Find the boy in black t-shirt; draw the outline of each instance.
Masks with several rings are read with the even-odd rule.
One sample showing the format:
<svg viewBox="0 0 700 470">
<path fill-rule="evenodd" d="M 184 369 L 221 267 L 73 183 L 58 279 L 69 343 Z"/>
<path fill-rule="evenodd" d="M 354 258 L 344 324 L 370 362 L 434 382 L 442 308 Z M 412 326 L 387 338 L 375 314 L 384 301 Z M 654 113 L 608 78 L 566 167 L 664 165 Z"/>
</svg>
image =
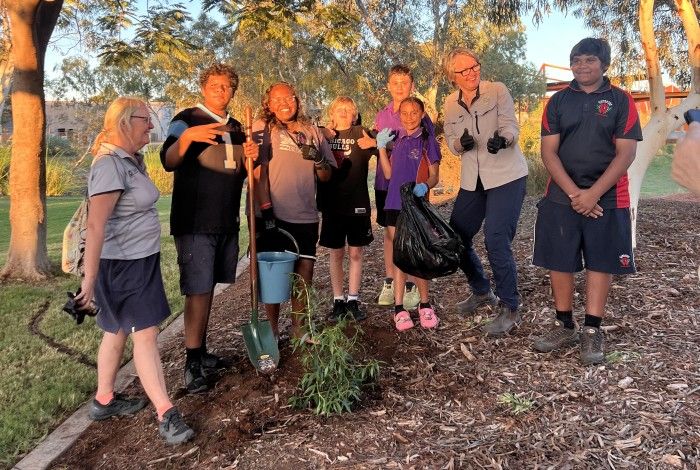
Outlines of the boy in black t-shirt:
<svg viewBox="0 0 700 470">
<path fill-rule="evenodd" d="M 337 321 L 347 315 L 357 320 L 365 319 L 366 314 L 359 306 L 359 290 L 361 283 L 363 250 L 373 241 L 371 222 L 371 212 L 367 181 L 369 159 L 377 153 L 376 148 L 362 149 L 357 142 L 368 134 L 361 126 L 353 125 L 358 115 L 358 111 L 353 99 L 342 96 L 335 99 L 329 107 L 330 125 L 324 132 L 335 157 L 338 169 L 333 173 L 330 181 L 319 187 L 319 208 L 322 213 L 322 222 L 320 238 L 320 245 L 330 249 L 330 270 L 334 301 L 333 309 L 329 315 L 330 320 Z M 344 276 L 343 265 L 346 242 L 349 260 L 347 303 L 343 293 Z"/>
<path fill-rule="evenodd" d="M 204 392 L 208 387 L 206 376 L 209 370 L 223 366 L 221 359 L 206 351 L 206 333 L 215 283 L 234 283 L 238 257 L 238 239 L 240 202 L 243 183 L 247 175 L 244 158 L 257 158 L 258 146 L 252 142 L 246 142 L 240 123 L 228 115 L 227 108 L 238 86 L 238 76 L 232 67 L 222 64 L 214 64 L 200 74 L 200 83 L 203 103 L 179 112 L 170 123 L 168 135 L 160 154 L 162 164 L 167 171 L 175 171 L 170 222 L 178 257 L 181 293 L 186 296 L 184 314 L 185 346 L 186 350 L 185 385 L 190 393 Z"/>
<path fill-rule="evenodd" d="M 610 45 L 603 39 L 587 38 L 576 44 L 570 54 L 571 68 L 575 78 L 568 87 L 551 96 L 542 119 L 542 159 L 551 176 L 545 196 L 538 204 L 533 264 L 549 269 L 557 318 L 549 332 L 535 340 L 534 348 L 542 353 L 581 343 L 581 361 L 586 364 L 604 362 L 603 336 L 600 328 L 613 275 L 635 273 L 632 249 L 627 169 L 635 158 L 637 141 L 643 139 L 634 101 L 628 93 L 612 85 L 604 74 L 610 63 Z M 583 269 L 585 263 L 586 273 L 585 323 L 579 334 L 576 330 L 573 315 L 574 273 Z"/>
</svg>

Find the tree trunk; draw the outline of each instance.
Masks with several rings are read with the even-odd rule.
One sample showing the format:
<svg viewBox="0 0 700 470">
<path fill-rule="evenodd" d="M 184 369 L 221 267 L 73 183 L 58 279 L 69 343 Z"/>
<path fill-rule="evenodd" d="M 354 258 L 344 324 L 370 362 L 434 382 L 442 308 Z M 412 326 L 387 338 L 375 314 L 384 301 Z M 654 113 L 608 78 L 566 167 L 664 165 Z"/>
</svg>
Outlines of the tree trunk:
<svg viewBox="0 0 700 470">
<path fill-rule="evenodd" d="M 6 264 L 1 272 L 0 277 L 29 280 L 41 280 L 51 273 L 46 243 L 46 185 L 45 136 L 44 59 L 48 42 L 61 10 L 62 0 L 7 0 L 6 5 L 9 13 L 12 44 L 12 58 L 14 65 L 12 100 L 13 140 L 9 180 L 11 237 Z"/>
<path fill-rule="evenodd" d="M 689 18 L 692 7 L 689 0 L 677 0 L 676 5 L 688 39 L 689 56 L 693 77 L 689 94 L 680 104 L 669 109 L 666 104 L 665 95 L 653 26 L 653 0 L 641 0 L 639 6 L 640 33 L 645 56 L 650 93 L 650 103 L 652 111 L 650 120 L 643 129 L 644 140 L 638 145 L 635 160 L 628 171 L 630 183 L 630 204 L 632 223 L 633 244 L 636 248 L 636 225 L 639 215 L 638 206 L 644 175 L 651 161 L 661 147 L 665 144 L 667 136 L 683 124 L 683 113 L 688 109 L 700 107 L 700 88 L 698 84 L 700 77 L 700 28 L 694 15 Z"/>
</svg>

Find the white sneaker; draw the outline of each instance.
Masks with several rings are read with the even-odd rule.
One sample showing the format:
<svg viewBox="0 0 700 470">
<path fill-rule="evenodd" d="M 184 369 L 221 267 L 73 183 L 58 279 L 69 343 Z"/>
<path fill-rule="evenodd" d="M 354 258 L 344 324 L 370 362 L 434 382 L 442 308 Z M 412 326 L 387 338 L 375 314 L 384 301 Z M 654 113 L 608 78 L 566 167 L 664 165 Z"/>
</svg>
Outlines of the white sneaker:
<svg viewBox="0 0 700 470">
<path fill-rule="evenodd" d="M 390 283 L 383 282 L 383 286 L 381 291 L 378 297 L 377 304 L 383 306 L 389 306 L 394 304 L 394 300 L 393 281 Z"/>
<path fill-rule="evenodd" d="M 420 295 L 415 284 L 411 289 L 406 289 L 404 294 L 403 303 L 404 306 L 407 310 L 416 308 L 420 302 Z"/>
</svg>

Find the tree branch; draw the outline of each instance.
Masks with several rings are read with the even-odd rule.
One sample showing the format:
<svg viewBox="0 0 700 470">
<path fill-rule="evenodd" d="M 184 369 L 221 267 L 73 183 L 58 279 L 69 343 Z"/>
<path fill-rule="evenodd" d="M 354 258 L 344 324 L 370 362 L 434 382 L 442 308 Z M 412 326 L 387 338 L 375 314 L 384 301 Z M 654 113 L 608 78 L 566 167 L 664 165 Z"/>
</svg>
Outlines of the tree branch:
<svg viewBox="0 0 700 470">
<path fill-rule="evenodd" d="M 362 0 L 355 0 L 355 3 L 365 23 L 372 34 L 377 41 L 381 44 L 383 48 L 385 53 L 391 58 L 394 63 L 399 61 L 398 57 L 394 54 L 393 49 L 387 44 L 383 35 L 379 33 L 379 30 L 371 19 L 367 9 Z"/>
<path fill-rule="evenodd" d="M 654 0 L 640 0 L 639 7 L 639 26 L 642 45 L 644 52 L 647 71 L 647 78 L 649 83 L 650 101 L 652 113 L 660 111 L 666 112 L 665 96 L 665 92 L 663 84 L 658 52 L 656 41 L 654 34 L 653 16 L 654 10 Z"/>
<path fill-rule="evenodd" d="M 691 0 L 676 0 L 676 5 L 679 17 L 683 25 L 686 35 L 688 46 L 689 63 L 690 63 L 692 76 L 691 81 L 691 88 L 690 92 L 696 94 L 700 93 L 700 27 L 696 13 Z"/>
</svg>

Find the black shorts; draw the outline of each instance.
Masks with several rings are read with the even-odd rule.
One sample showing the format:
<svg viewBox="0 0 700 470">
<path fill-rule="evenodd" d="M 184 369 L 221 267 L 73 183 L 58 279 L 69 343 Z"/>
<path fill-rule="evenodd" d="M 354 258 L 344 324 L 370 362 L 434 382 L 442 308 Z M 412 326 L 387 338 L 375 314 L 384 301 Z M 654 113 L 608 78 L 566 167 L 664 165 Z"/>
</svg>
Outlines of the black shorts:
<svg viewBox="0 0 700 470">
<path fill-rule="evenodd" d="M 179 235 L 174 237 L 180 274 L 180 290 L 183 295 L 191 295 L 210 293 L 217 283 L 234 283 L 236 276 L 236 272 L 239 255 L 239 246 L 238 233 L 234 234 L 195 234 Z"/>
<path fill-rule="evenodd" d="M 371 221 L 370 215 L 356 216 L 328 213 L 324 213 L 321 226 L 320 245 L 332 249 L 344 248 L 347 240 L 347 246 L 359 247 L 368 246 L 373 240 Z"/>
<path fill-rule="evenodd" d="M 276 226 L 289 233 L 295 240 L 299 248 L 299 254 L 301 258 L 316 260 L 316 247 L 319 237 L 319 223 L 292 223 L 276 219 Z M 264 223 L 262 219 L 256 218 L 256 224 L 257 237 L 256 248 L 258 252 L 269 251 L 288 251 L 296 253 L 296 248 L 291 240 L 285 235 L 279 231 L 273 230 L 264 231 L 257 229 L 257 227 L 263 227 Z"/>
<path fill-rule="evenodd" d="M 630 274 L 636 272 L 632 245 L 630 212 L 628 208 L 604 209 L 602 217 L 592 218 L 579 214 L 569 205 L 558 204 L 544 198 L 537 203 L 538 211 L 535 229 L 533 264 L 550 270 L 571 273 L 581 271 L 584 267 L 588 270 L 613 274 Z"/>
<path fill-rule="evenodd" d="M 399 210 L 388 209 L 384 211 L 385 216 L 386 226 L 390 226 L 395 227 L 398 219 L 398 217 L 401 211 Z"/>
<path fill-rule="evenodd" d="M 375 190 L 376 217 L 377 224 L 383 227 L 387 226 L 384 209 L 385 203 L 387 197 L 388 191 L 379 190 Z"/>
<path fill-rule="evenodd" d="M 128 334 L 158 325 L 171 314 L 163 284 L 160 266 L 160 252 L 144 258 L 131 260 L 100 259 L 98 275 L 95 287 L 95 300 L 100 309 L 96 319 L 97 325 L 104 331 L 116 334 L 121 330 Z"/>
</svg>

